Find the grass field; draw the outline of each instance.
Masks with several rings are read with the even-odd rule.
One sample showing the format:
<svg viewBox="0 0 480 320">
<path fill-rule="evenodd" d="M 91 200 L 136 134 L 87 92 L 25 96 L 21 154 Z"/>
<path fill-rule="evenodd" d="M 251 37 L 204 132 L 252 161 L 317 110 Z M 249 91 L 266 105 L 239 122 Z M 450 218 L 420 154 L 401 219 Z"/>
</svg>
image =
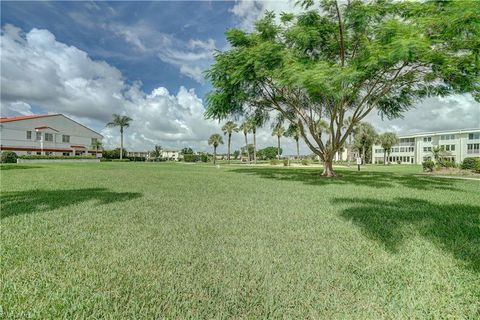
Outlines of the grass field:
<svg viewBox="0 0 480 320">
<path fill-rule="evenodd" d="M 339 179 L 318 178 L 319 169 L 271 167 L 223 166 L 152 163 L 100 163 L 96 164 L 62 164 L 1 167 L 1 299 L 0 318 L 68 318 L 104 318 L 113 319 L 136 318 L 270 318 L 325 319 L 480 318 L 480 182 L 417 176 L 421 168 L 414 166 L 370 167 L 361 172 L 348 168 L 338 169 Z"/>
</svg>

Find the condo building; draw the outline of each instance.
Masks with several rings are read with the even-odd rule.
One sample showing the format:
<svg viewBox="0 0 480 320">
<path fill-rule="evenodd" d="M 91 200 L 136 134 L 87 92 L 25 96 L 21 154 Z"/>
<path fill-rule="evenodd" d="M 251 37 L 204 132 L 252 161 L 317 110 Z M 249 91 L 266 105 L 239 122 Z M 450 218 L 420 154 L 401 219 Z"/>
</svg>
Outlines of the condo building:
<svg viewBox="0 0 480 320">
<path fill-rule="evenodd" d="M 460 164 L 466 157 L 480 157 L 480 128 L 476 129 L 470 129 L 443 131 L 406 135 L 399 136 L 399 143 L 391 148 L 391 152 L 387 160 L 392 163 L 411 164 L 420 164 L 424 161 L 433 159 L 433 149 L 439 147 L 445 151 L 446 156 L 442 157 L 453 161 Z M 384 149 L 379 145 L 372 146 L 372 158 L 374 163 L 382 163 L 384 160 Z"/>
</svg>

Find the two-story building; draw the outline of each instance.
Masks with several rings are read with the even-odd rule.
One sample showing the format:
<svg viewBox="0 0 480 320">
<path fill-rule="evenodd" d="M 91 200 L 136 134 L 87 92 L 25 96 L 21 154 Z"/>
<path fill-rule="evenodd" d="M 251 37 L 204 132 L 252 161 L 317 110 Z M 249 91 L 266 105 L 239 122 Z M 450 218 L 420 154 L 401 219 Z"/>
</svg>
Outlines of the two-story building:
<svg viewBox="0 0 480 320">
<path fill-rule="evenodd" d="M 104 136 L 87 127 L 61 114 L 45 114 L 43 115 L 33 115 L 13 117 L 0 118 L 0 151 L 12 151 L 20 155 L 62 155 L 64 156 L 95 155 L 100 158 L 103 153 L 99 144 Z"/>
<path fill-rule="evenodd" d="M 460 164 L 466 157 L 480 157 L 480 129 L 465 129 L 463 130 L 456 130 L 433 132 L 410 135 L 405 135 L 399 136 L 399 143 L 391 148 L 389 158 L 386 160 L 392 163 L 413 164 L 420 164 L 424 161 L 433 159 L 433 152 L 434 148 L 438 147 L 445 151 L 446 157 Z M 379 145 L 374 145 L 372 149 L 372 158 L 376 164 L 384 161 L 384 149 Z"/>
</svg>

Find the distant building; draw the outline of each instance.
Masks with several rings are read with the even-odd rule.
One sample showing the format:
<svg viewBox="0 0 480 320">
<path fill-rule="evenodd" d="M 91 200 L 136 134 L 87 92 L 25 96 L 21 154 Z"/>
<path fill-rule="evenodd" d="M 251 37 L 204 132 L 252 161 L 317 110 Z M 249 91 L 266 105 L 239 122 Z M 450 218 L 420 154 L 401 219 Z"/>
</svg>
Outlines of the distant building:
<svg viewBox="0 0 480 320">
<path fill-rule="evenodd" d="M 128 151 L 127 153 L 127 157 L 140 157 L 149 158 L 150 156 L 150 152 L 146 151 Z"/>
<path fill-rule="evenodd" d="M 421 164 L 422 162 L 433 158 L 433 148 L 440 147 L 450 155 L 446 157 L 458 163 L 462 162 L 467 157 L 480 157 L 480 129 L 467 129 L 463 130 L 457 130 L 433 132 L 399 136 L 399 143 L 393 147 L 388 160 L 393 163 L 399 162 L 403 164 Z M 379 163 L 384 161 L 384 151 L 379 144 L 372 147 L 372 158 L 375 163 Z"/>
<path fill-rule="evenodd" d="M 61 155 L 65 156 L 94 155 L 101 158 L 102 152 L 101 148 L 95 151 L 95 143 L 102 140 L 103 136 L 91 129 L 61 114 L 45 114 L 43 115 L 35 115 L 12 117 L 0 118 L 0 151 L 12 151 L 20 155 Z"/>
<path fill-rule="evenodd" d="M 165 158 L 171 160 L 178 161 L 180 157 L 180 155 L 179 151 L 167 150 L 162 150 L 161 155 L 162 158 Z"/>
</svg>

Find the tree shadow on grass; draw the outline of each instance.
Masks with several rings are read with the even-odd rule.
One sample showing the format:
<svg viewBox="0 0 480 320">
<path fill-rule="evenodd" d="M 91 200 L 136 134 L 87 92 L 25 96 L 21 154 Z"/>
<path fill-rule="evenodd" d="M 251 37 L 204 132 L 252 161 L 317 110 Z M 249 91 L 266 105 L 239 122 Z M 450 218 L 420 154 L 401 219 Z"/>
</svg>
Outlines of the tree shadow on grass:
<svg viewBox="0 0 480 320">
<path fill-rule="evenodd" d="M 341 216 L 361 227 L 367 237 L 381 242 L 390 252 L 396 252 L 405 240 L 411 237 L 419 235 L 428 240 L 443 250 L 452 254 L 456 258 L 466 263 L 468 267 L 480 273 L 480 206 L 453 204 L 438 204 L 423 200 L 412 198 L 398 198 L 391 200 L 380 200 L 373 198 L 337 198 L 332 200 L 332 204 L 345 204 L 350 206 L 342 211 Z"/>
<path fill-rule="evenodd" d="M 115 202 L 126 201 L 140 197 L 142 193 L 122 192 L 115 192 L 109 191 L 105 188 L 89 188 L 85 189 L 59 190 L 33 190 L 14 192 L 3 192 L 0 199 L 1 211 L 0 215 L 2 219 L 11 216 L 40 212 L 49 211 L 91 200 L 96 200 L 99 205 L 106 204 Z"/>
<path fill-rule="evenodd" d="M 20 170 L 27 169 L 44 168 L 40 166 L 28 165 L 9 164 L 3 164 L 1 165 L 0 166 L 0 171 L 7 170 Z"/>
<path fill-rule="evenodd" d="M 319 186 L 326 185 L 351 185 L 366 186 L 376 188 L 385 188 L 396 187 L 398 185 L 419 190 L 429 190 L 436 189 L 454 191 L 461 191 L 455 185 L 455 181 L 445 179 L 423 176 L 405 175 L 388 172 L 372 172 L 364 171 L 362 172 L 337 170 L 338 177 L 332 178 L 320 177 L 319 170 L 290 168 L 237 168 L 229 171 L 232 172 L 255 175 L 262 178 L 279 180 L 280 181 L 298 181 L 310 185 L 315 185 Z"/>
</svg>

